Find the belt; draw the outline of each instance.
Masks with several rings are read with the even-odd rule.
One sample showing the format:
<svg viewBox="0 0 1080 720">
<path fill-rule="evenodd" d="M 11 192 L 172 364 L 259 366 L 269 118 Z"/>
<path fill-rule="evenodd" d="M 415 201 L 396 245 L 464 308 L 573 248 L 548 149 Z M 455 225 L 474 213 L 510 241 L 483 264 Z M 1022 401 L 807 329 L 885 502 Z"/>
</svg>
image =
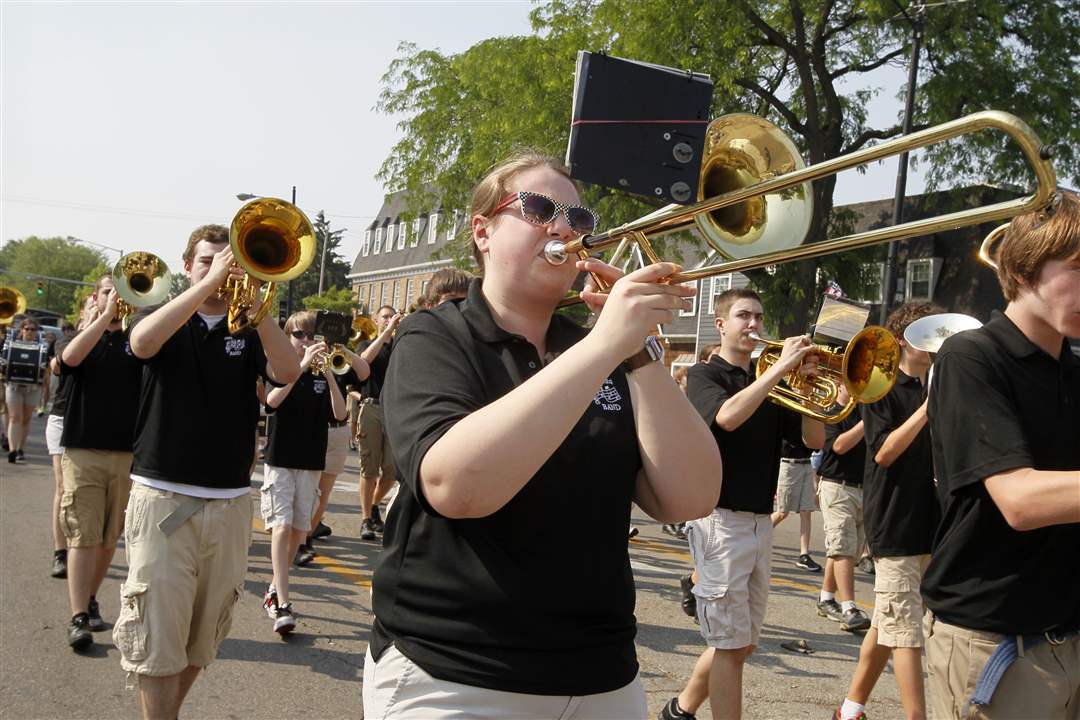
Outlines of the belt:
<svg viewBox="0 0 1080 720">
<path fill-rule="evenodd" d="M 158 522 L 158 527 L 167 538 L 195 514 L 202 509 L 209 500 L 205 498 L 190 496 L 181 496 L 182 498 L 178 506 L 168 515 Z"/>
<path fill-rule="evenodd" d="M 843 479 L 824 477 L 826 476 L 821 476 L 820 481 L 830 482 L 846 486 L 860 488 L 862 487 L 862 481 L 855 481 Z"/>
<path fill-rule="evenodd" d="M 332 420 L 328 422 L 328 428 L 338 428 L 347 426 L 350 422 L 348 420 L 344 420 L 340 421 L 336 420 Z"/>
<path fill-rule="evenodd" d="M 379 405 L 380 403 L 379 398 L 366 397 L 361 400 L 361 404 L 370 404 Z"/>
<path fill-rule="evenodd" d="M 969 700 L 971 705 L 990 705 L 997 686 L 1012 663 L 1022 656 L 1025 648 L 1031 649 L 1045 642 L 1055 646 L 1061 645 L 1071 638 L 1076 637 L 1080 631 L 1075 630 L 1066 632 L 1050 631 L 1042 634 L 1026 635 L 1007 635 L 992 653 L 983 668 L 976 683 L 976 687 Z"/>
<path fill-rule="evenodd" d="M 811 462 L 810 458 L 781 458 L 781 461 L 784 462 L 798 464 L 808 464 Z"/>
</svg>

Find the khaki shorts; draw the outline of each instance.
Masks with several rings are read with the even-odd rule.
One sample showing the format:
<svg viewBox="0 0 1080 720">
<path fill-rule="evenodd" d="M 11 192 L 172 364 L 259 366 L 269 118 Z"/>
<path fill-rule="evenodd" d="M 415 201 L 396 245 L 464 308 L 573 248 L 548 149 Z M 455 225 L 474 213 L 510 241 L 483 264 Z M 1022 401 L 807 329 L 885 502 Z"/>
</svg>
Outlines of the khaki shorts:
<svg viewBox="0 0 1080 720">
<path fill-rule="evenodd" d="M 1057 646 L 1044 641 L 1032 647 L 1025 646 L 1021 655 L 1006 669 L 988 706 L 971 706 L 968 702 L 975 689 L 976 682 L 992 652 L 1006 637 L 1000 634 L 966 629 L 944 623 L 928 615 L 926 620 L 927 696 L 930 717 L 936 720 L 1000 720 L 1016 718 L 1054 718 L 1077 720 L 1080 716 L 1080 637 L 1074 636 Z"/>
<path fill-rule="evenodd" d="M 32 409 L 36 408 L 40 405 L 42 394 L 42 385 L 38 384 L 8 382 L 4 390 L 5 400 L 9 410 L 13 407 L 18 407 L 24 405 Z"/>
<path fill-rule="evenodd" d="M 347 424 L 340 427 L 328 427 L 327 449 L 323 473 L 333 475 L 340 475 L 344 470 L 345 464 L 348 453 L 351 433 Z"/>
<path fill-rule="evenodd" d="M 376 477 L 383 476 L 392 478 L 397 477 L 389 441 L 384 431 L 381 405 L 365 402 L 360 406 L 357 435 L 359 447 L 360 473 L 362 477 Z"/>
<path fill-rule="evenodd" d="M 124 536 L 129 573 L 121 588 L 121 609 L 112 634 L 115 645 L 121 651 L 121 665 L 124 671 L 153 676 L 171 676 L 190 666 L 203 668 L 210 664 L 231 627 L 234 609 L 243 590 L 251 532 L 251 498 L 248 493 L 234 499 L 205 501 L 151 488 L 138 483 L 131 490 Z M 191 502 L 200 502 L 199 509 L 167 537 L 158 525 L 174 511 Z"/>
<path fill-rule="evenodd" d="M 623 687 L 613 691 L 582 696 L 541 695 L 509 692 L 477 687 L 435 678 L 403 655 L 395 646 L 391 645 L 384 652 L 376 664 L 369 649 L 365 655 L 363 685 L 363 717 L 369 720 L 396 719 L 436 720 L 443 718 L 502 718 L 569 719 L 614 718 L 632 720 L 644 720 L 648 715 L 645 693 L 639 677 Z"/>
<path fill-rule="evenodd" d="M 852 487 L 822 478 L 818 488 L 818 498 L 824 522 L 826 557 L 857 557 L 865 541 L 863 521 L 863 492 L 861 487 Z"/>
<path fill-rule="evenodd" d="M 769 515 L 734 511 L 717 507 L 710 516 L 687 523 L 688 544 L 700 581 L 692 588 L 697 600 L 697 615 L 702 636 L 710 647 L 721 649 L 738 649 L 757 644 L 766 610 L 769 586 L 773 527 Z"/>
<path fill-rule="evenodd" d="M 874 558 L 875 572 L 875 606 L 870 626 L 878 630 L 878 645 L 894 648 L 920 648 L 924 646 L 923 623 L 924 609 L 920 592 L 920 583 L 931 556 L 925 555 Z"/>
<path fill-rule="evenodd" d="M 45 433 L 47 450 L 49 455 L 62 455 L 64 450 L 61 444 L 64 420 L 63 416 L 52 415 L 50 414 L 47 419 L 47 423 Z"/>
<path fill-rule="evenodd" d="M 311 524 L 320 496 L 319 482 L 321 471 L 284 468 L 269 465 L 265 465 L 261 496 L 260 511 L 266 530 L 279 526 L 287 526 L 306 531 L 311 529 Z"/>
<path fill-rule="evenodd" d="M 796 462 L 790 459 L 782 458 L 779 471 L 775 507 L 776 511 L 791 512 L 812 512 L 815 508 L 814 483 L 814 472 L 809 460 Z"/>
<path fill-rule="evenodd" d="M 133 454 L 129 452 L 68 448 L 63 453 L 61 460 L 63 488 L 60 504 L 60 525 L 70 547 L 92 547 L 100 545 L 114 547 L 123 530 L 125 508 L 127 504 L 131 484 L 130 475 Z"/>
</svg>

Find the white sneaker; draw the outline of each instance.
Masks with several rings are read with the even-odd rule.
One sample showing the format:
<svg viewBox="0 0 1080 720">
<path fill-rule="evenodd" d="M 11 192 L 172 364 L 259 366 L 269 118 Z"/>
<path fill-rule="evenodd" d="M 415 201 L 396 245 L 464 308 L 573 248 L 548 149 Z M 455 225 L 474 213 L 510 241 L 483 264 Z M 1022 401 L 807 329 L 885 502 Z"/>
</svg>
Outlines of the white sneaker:
<svg viewBox="0 0 1080 720">
<path fill-rule="evenodd" d="M 264 594 L 262 606 L 270 619 L 276 619 L 278 616 L 278 599 L 275 586 L 272 583 Z"/>
<path fill-rule="evenodd" d="M 282 635 L 292 633 L 296 625 L 296 619 L 292 609 L 292 603 L 287 603 L 277 608 L 274 630 Z"/>
</svg>

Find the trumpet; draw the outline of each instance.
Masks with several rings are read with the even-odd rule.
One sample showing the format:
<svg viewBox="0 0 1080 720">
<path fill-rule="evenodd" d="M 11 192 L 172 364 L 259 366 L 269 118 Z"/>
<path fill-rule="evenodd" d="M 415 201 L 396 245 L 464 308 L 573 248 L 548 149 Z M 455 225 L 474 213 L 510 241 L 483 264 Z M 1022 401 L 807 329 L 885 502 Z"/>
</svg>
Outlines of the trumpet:
<svg viewBox="0 0 1080 720">
<path fill-rule="evenodd" d="M 25 313 L 27 306 L 26 298 L 20 291 L 12 287 L 0 287 L 0 325 L 9 325 L 17 315 Z"/>
<path fill-rule="evenodd" d="M 306 216 L 298 207 L 284 200 L 273 198 L 258 198 L 247 203 L 238 211 L 230 226 L 230 243 L 237 265 L 246 272 L 242 278 L 230 276 L 219 290 L 217 295 L 228 302 L 228 328 L 231 335 L 246 332 L 259 325 L 268 311 L 278 283 L 290 280 L 302 274 L 312 262 L 316 245 L 314 228 Z M 261 288 L 256 280 L 263 281 Z M 257 304 L 259 309 L 252 313 Z"/>
<path fill-rule="evenodd" d="M 314 375 L 320 375 L 328 368 L 334 375 L 343 375 L 347 373 L 351 367 L 351 363 L 346 352 L 345 346 L 340 344 L 335 344 L 330 352 L 323 352 L 314 357 L 310 365 L 310 372 Z"/>
<path fill-rule="evenodd" d="M 891 389 L 896 380 L 901 348 L 892 333 L 880 326 L 868 326 L 851 339 L 843 350 L 838 352 L 823 346 L 816 346 L 819 376 L 807 378 L 792 370 L 785 378 L 785 385 L 776 385 L 768 394 L 769 399 L 782 406 L 827 424 L 839 422 L 849 415 L 857 403 L 872 403 L 884 397 Z M 783 343 L 764 339 L 752 332 L 749 337 L 767 346 L 758 358 L 756 373 L 758 378 L 779 361 Z M 850 398 L 844 405 L 837 407 L 841 385 L 847 389 Z"/>
<path fill-rule="evenodd" d="M 112 269 L 113 283 L 118 297 L 116 318 L 122 322 L 122 327 L 126 332 L 134 309 L 160 304 L 166 300 L 170 291 L 167 265 L 157 256 L 149 252 L 137 251 L 122 256 Z"/>
</svg>

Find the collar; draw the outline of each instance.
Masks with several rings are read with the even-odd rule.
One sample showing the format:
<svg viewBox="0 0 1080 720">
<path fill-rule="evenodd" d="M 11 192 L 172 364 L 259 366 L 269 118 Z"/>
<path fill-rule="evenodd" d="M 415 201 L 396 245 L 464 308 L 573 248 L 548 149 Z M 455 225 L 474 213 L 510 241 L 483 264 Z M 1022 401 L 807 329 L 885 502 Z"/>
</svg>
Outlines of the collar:
<svg viewBox="0 0 1080 720">
<path fill-rule="evenodd" d="M 735 365 L 729 362 L 718 354 L 712 357 L 707 364 L 726 373 L 730 373 L 736 371 L 740 371 L 745 375 L 749 376 L 752 372 L 745 367 Z M 753 367 L 755 361 L 751 360 L 751 370 Z"/>
<path fill-rule="evenodd" d="M 523 337 L 509 332 L 497 325 L 491 313 L 491 309 L 482 293 L 482 278 L 475 278 L 470 283 L 466 298 L 460 301 L 460 311 L 476 338 L 484 343 L 502 343 L 515 339 L 526 340 Z M 546 335 L 546 343 L 549 353 L 556 353 L 565 350 L 587 334 L 586 330 L 564 316 L 557 313 L 552 316 Z"/>
<path fill-rule="evenodd" d="M 1038 353 L 1047 355 L 1041 348 L 1033 343 L 1015 324 L 1009 317 L 997 310 L 991 312 L 991 320 L 984 326 L 987 333 L 1010 354 L 1017 358 L 1025 358 Z M 1063 339 L 1061 351 L 1056 359 L 1065 364 L 1071 365 L 1078 360 L 1072 353 L 1067 339 Z"/>
<path fill-rule="evenodd" d="M 912 383 L 922 386 L 922 382 L 916 377 L 908 375 L 897 367 L 897 375 L 896 384 L 900 385 L 904 385 Z"/>
</svg>

